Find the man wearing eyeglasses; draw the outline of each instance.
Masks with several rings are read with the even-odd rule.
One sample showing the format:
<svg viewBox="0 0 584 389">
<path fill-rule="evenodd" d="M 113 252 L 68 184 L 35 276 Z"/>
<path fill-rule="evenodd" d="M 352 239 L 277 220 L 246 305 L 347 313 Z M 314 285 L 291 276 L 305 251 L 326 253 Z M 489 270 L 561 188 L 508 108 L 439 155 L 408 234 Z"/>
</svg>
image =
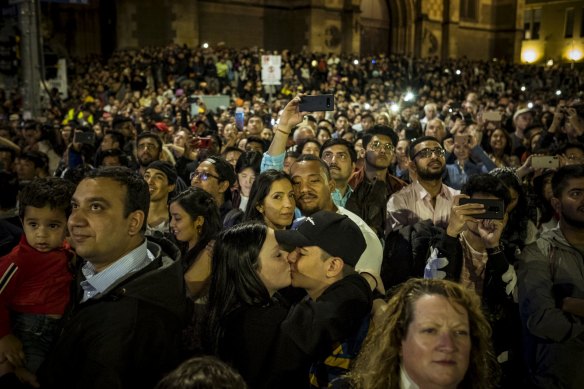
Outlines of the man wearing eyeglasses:
<svg viewBox="0 0 584 389">
<path fill-rule="evenodd" d="M 461 192 L 443 184 L 442 180 L 446 167 L 445 152 L 438 140 L 430 136 L 423 136 L 412 141 L 409 148 L 410 162 L 410 167 L 416 174 L 417 180 L 400 191 L 392 195 L 387 203 L 387 225 L 386 234 L 403 226 L 412 225 L 419 221 L 430 219 L 437 226 L 446 228 L 455 196 Z"/>
<path fill-rule="evenodd" d="M 407 185 L 405 182 L 391 174 L 389 167 L 393 161 L 395 148 L 399 138 L 392 129 L 386 126 L 376 125 L 363 136 L 363 146 L 366 152 L 364 166 L 355 172 L 349 181 L 349 185 L 353 188 L 353 192 L 346 204 L 346 208 L 360 216 L 370 227 L 374 229 L 378 236 L 382 237 L 386 228 L 386 220 L 385 207 L 390 196 Z"/>
<path fill-rule="evenodd" d="M 230 187 L 236 182 L 236 175 L 231 165 L 223 158 L 217 156 L 213 156 L 208 158 L 199 164 L 196 169 L 190 176 L 192 187 L 197 187 L 204 190 L 208 193 L 212 195 L 220 211 L 221 221 L 232 208 Z"/>
</svg>

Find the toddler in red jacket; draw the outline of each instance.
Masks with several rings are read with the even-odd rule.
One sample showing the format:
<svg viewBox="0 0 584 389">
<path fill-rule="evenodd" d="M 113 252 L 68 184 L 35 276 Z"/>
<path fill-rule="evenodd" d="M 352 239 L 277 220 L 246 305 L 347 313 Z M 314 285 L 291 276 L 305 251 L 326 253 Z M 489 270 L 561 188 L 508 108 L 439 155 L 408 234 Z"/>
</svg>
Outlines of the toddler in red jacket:
<svg viewBox="0 0 584 389">
<path fill-rule="evenodd" d="M 19 198 L 19 214 L 22 221 L 24 232 L 19 244 L 7 255 L 0 259 L 0 364 L 5 371 L 11 367 L 20 378 L 36 371 L 42 362 L 58 329 L 58 323 L 69 301 L 69 293 L 72 276 L 70 266 L 74 255 L 65 241 L 67 229 L 67 219 L 71 209 L 71 198 L 75 188 L 74 184 L 63 179 L 50 177 L 34 180 L 20 191 Z"/>
</svg>

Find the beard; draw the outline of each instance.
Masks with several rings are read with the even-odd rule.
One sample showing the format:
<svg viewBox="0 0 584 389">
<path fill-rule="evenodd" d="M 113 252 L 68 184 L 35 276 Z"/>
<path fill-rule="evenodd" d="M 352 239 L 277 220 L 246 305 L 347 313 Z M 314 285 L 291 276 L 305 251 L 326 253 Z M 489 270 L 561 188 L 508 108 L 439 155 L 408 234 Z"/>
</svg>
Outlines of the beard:
<svg viewBox="0 0 584 389">
<path fill-rule="evenodd" d="M 584 231 L 584 220 L 579 220 L 575 218 L 574 218 L 570 215 L 562 210 L 561 215 L 563 221 L 571 227 L 577 229 L 583 229 Z"/>
<path fill-rule="evenodd" d="M 446 168 L 444 164 L 441 169 L 438 171 L 430 171 L 426 168 L 421 170 L 418 166 L 417 173 L 418 177 L 426 181 L 436 180 L 441 179 Z"/>
<path fill-rule="evenodd" d="M 142 167 L 146 167 L 152 162 L 156 160 L 153 156 L 148 155 L 144 155 L 142 156 L 137 158 L 138 162 Z"/>
</svg>

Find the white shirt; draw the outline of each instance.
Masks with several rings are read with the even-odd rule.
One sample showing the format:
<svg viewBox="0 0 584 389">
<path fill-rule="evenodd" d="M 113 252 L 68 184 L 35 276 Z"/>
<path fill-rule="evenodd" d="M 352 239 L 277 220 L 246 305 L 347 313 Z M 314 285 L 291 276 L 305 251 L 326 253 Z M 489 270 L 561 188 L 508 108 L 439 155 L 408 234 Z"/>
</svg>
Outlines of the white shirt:
<svg viewBox="0 0 584 389">
<path fill-rule="evenodd" d="M 400 389 L 419 389 L 419 386 L 415 383 L 412 380 L 407 373 L 404 367 L 400 363 Z"/>
<path fill-rule="evenodd" d="M 440 192 L 436 198 L 436 203 L 435 208 L 432 204 L 432 198 L 428 191 L 417 181 L 415 181 L 390 197 L 387 206 L 387 219 L 390 230 L 385 232 L 387 233 L 407 225 L 412 225 L 421 220 L 432 220 L 433 224 L 440 227 L 446 228 L 455 196 L 461 192 L 443 184 Z"/>
<path fill-rule="evenodd" d="M 360 273 L 364 272 L 373 275 L 380 286 L 381 282 L 380 274 L 383 257 L 383 249 L 380 240 L 372 229 L 358 216 L 352 212 L 342 207 L 338 207 L 337 213 L 348 216 L 358 227 L 361 231 L 366 242 L 366 248 L 355 266 L 355 270 Z"/>
</svg>

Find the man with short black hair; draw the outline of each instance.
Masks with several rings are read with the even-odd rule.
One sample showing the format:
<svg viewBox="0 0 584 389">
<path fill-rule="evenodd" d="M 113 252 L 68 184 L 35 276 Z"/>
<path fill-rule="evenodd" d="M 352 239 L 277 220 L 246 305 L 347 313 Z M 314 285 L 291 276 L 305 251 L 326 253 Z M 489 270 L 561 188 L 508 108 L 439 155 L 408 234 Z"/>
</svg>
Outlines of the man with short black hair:
<svg viewBox="0 0 584 389">
<path fill-rule="evenodd" d="M 348 366 L 358 353 L 369 328 L 369 315 L 371 307 L 371 297 L 362 279 L 355 271 L 355 267 L 366 249 L 366 243 L 358 226 L 348 216 L 328 211 L 318 211 L 305 219 L 297 230 L 281 230 L 274 232 L 278 243 L 292 249 L 288 256 L 290 264 L 292 287 L 305 289 L 309 297 L 292 308 L 297 316 L 303 310 L 326 309 L 321 305 L 314 306 L 309 303 L 320 301 L 320 297 L 337 288 L 347 288 L 343 297 L 352 302 L 350 310 L 331 311 L 326 317 L 335 317 L 352 311 L 352 320 L 343 322 L 334 333 L 346 335 L 339 339 L 327 350 L 331 357 L 321 357 L 313 361 L 310 371 L 310 381 L 314 386 L 327 387 L 330 381 L 348 372 Z M 293 326 L 294 322 L 284 322 L 283 330 L 299 330 Z"/>
<path fill-rule="evenodd" d="M 245 151 L 247 152 L 252 151 L 256 151 L 262 154 L 266 151 L 266 144 L 263 139 L 257 136 L 249 136 L 248 135 L 247 140 L 245 147 Z"/>
<path fill-rule="evenodd" d="M 17 150 L 11 147 L 5 146 L 0 145 L 0 172 L 7 172 L 12 173 L 14 168 L 14 162 L 15 164 Z"/>
<path fill-rule="evenodd" d="M 148 217 L 149 199 L 148 186 L 142 177 L 129 169 L 114 167 L 93 170 L 79 183 L 72 198 L 72 212 L 68 222 L 71 243 L 79 256 L 85 260 L 78 272 L 70 308 L 63 317 L 63 331 L 37 374 L 42 388 L 96 388 L 153 387 L 163 376 L 180 362 L 181 331 L 185 322 L 186 302 L 183 274 L 178 252 L 165 253 L 159 245 L 144 237 Z"/>
<path fill-rule="evenodd" d="M 360 124 L 361 126 L 361 130 L 366 133 L 367 132 L 372 128 L 373 128 L 375 124 L 375 120 L 374 115 L 369 112 L 367 112 L 362 115 Z"/>
<path fill-rule="evenodd" d="M 263 119 L 260 115 L 256 114 L 252 114 L 249 118 L 247 123 L 247 127 L 246 128 L 249 135 L 257 136 L 259 137 L 264 127 Z"/>
<path fill-rule="evenodd" d="M 368 280 L 373 287 L 379 286 L 379 290 L 383 290 L 379 275 L 382 258 L 382 250 L 381 243 L 375 233 L 360 217 L 344 208 L 334 204 L 331 194 L 335 187 L 328 165 L 322 160 L 312 155 L 301 155 L 291 167 L 291 177 L 297 206 L 301 211 L 303 215 L 310 216 L 319 211 L 325 210 L 348 216 L 359 228 L 367 243 L 366 249 L 356 267 L 357 271 L 368 274 Z"/>
<path fill-rule="evenodd" d="M 363 147 L 366 151 L 363 167 L 354 173 L 349 182 L 354 191 L 347 202 L 347 208 L 358 215 L 382 237 L 386 228 L 386 216 L 385 207 L 390 196 L 407 185 L 405 182 L 391 174 L 389 168 L 392 162 L 396 145 L 398 141 L 398 137 L 392 129 L 386 126 L 376 125 L 363 136 Z"/>
<path fill-rule="evenodd" d="M 167 234 L 169 230 L 169 196 L 174 190 L 177 178 L 177 174 L 175 168 L 169 162 L 163 161 L 153 161 L 147 168 L 143 177 L 148 185 L 150 196 L 150 201 L 146 235 Z"/>
<path fill-rule="evenodd" d="M 114 148 L 101 152 L 96 155 L 96 161 L 95 166 L 96 168 L 104 166 L 121 166 L 128 167 L 128 161 L 127 157 L 122 150 Z"/>
<path fill-rule="evenodd" d="M 409 147 L 410 167 L 417 179 L 400 191 L 392 195 L 387 203 L 387 222 L 386 234 L 404 226 L 413 225 L 419 221 L 430 219 L 435 226 L 446 228 L 454 198 L 460 192 L 443 184 L 443 177 L 446 167 L 445 152 L 437 138 L 427 136 L 423 136 L 412 141 Z"/>
<path fill-rule="evenodd" d="M 45 177 L 49 175 L 48 170 L 48 157 L 43 153 L 39 151 L 30 151 L 20 154 L 16 159 L 16 173 L 18 177 L 19 183 L 21 186 L 25 185 L 37 177 Z"/>
<path fill-rule="evenodd" d="M 136 142 L 137 156 L 137 160 L 139 164 L 139 172 L 143 175 L 146 167 L 152 162 L 160 159 L 162 151 L 162 140 L 156 134 L 148 132 L 142 132 L 138 137 Z"/>
<path fill-rule="evenodd" d="M 351 187 L 348 183 L 355 167 L 357 156 L 352 144 L 343 139 L 335 139 L 333 138 L 326 141 L 321 148 L 320 153 L 320 157 L 329 167 L 331 176 L 335 183 L 335 188 L 332 194 L 333 201 L 338 206 L 345 207 L 346 204 L 353 191 Z"/>
<path fill-rule="evenodd" d="M 560 387 L 565 388 L 579 388 L 584 380 L 584 346 L 582 340 L 584 336 L 584 164 L 560 167 L 554 174 L 552 181 L 553 195 L 551 202 L 560 219 L 558 228 L 543 232 L 538 240 L 525 248 L 521 254 L 518 270 L 519 307 L 527 338 L 525 354 L 528 364 L 530 381 L 533 387 L 542 388 Z"/>
</svg>

